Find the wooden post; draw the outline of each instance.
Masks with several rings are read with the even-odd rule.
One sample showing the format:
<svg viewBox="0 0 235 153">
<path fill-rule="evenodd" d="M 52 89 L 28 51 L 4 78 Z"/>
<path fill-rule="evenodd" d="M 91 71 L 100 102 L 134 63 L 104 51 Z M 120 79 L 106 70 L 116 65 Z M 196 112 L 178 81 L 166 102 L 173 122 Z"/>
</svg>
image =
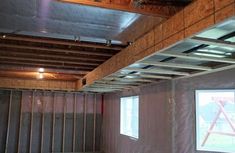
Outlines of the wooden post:
<svg viewBox="0 0 235 153">
<path fill-rule="evenodd" d="M 8 113 L 8 120 L 7 131 L 6 140 L 5 149 L 5 153 L 9 152 L 8 151 L 8 147 L 9 135 L 10 126 L 11 118 L 11 112 L 12 98 L 12 91 L 11 89 L 10 94 L 9 106 Z"/>
<path fill-rule="evenodd" d="M 22 119 L 23 107 L 23 91 L 21 91 L 21 97 L 20 106 L 20 110 L 19 125 L 19 133 L 18 138 L 17 153 L 21 152 L 20 151 L 20 147 L 21 143 L 20 141 L 21 133 Z"/>
<path fill-rule="evenodd" d="M 54 92 L 53 94 L 53 117 L 52 121 L 53 119 L 52 128 L 52 138 L 51 149 L 52 153 L 54 152 L 54 141 L 55 137 L 54 139 L 55 124 L 55 96 L 56 96 Z"/>
<path fill-rule="evenodd" d="M 86 150 L 86 107 L 87 99 L 87 95 L 85 92 L 84 97 L 83 112 L 83 152 L 87 151 Z"/>
<path fill-rule="evenodd" d="M 42 122 L 41 127 L 41 153 L 43 153 L 43 148 L 44 144 L 43 146 L 44 138 L 44 114 L 45 100 L 45 96 L 44 98 L 45 94 L 44 91 L 42 96 L 44 96 L 40 99 L 42 99 L 42 117 L 41 115 L 42 119 L 41 124 Z"/>
<path fill-rule="evenodd" d="M 76 110 L 77 104 L 76 106 L 77 102 L 77 93 L 74 93 L 74 110 L 73 114 L 74 112 L 73 116 L 74 114 L 73 119 L 73 152 L 75 152 L 76 140 L 76 117 L 77 113 L 76 115 Z"/>
<path fill-rule="evenodd" d="M 62 142 L 62 152 L 64 153 L 65 145 L 65 135 L 66 121 L 66 112 L 67 108 L 66 99 L 66 92 L 64 95 L 64 102 L 63 106 L 64 104 L 63 115 L 63 127 Z"/>
<path fill-rule="evenodd" d="M 96 145 L 96 113 L 97 105 L 96 107 L 97 101 L 97 96 L 95 92 L 94 97 L 94 112 L 92 113 L 94 113 L 93 128 L 93 152 L 95 152 L 96 148 L 95 149 Z"/>
<path fill-rule="evenodd" d="M 32 151 L 32 143 L 33 129 L 33 120 L 34 114 L 33 116 L 34 112 L 34 105 L 35 95 L 35 91 L 33 91 L 32 101 L 31 108 L 31 119 L 30 123 L 31 121 L 30 126 L 30 136 L 29 149 L 29 153 L 33 152 Z"/>
</svg>

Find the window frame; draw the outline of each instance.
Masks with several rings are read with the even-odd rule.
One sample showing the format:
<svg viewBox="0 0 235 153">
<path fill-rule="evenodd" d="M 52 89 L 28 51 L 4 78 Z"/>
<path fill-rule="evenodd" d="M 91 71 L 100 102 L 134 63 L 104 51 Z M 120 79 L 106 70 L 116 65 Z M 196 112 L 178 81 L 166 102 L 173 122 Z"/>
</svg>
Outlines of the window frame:
<svg viewBox="0 0 235 153">
<path fill-rule="evenodd" d="M 119 131 L 120 135 L 129 137 L 130 138 L 134 140 L 138 140 L 139 138 L 139 118 L 140 106 L 139 108 L 140 104 L 139 106 L 140 102 L 140 96 L 138 95 L 134 95 L 132 96 L 128 96 L 120 97 L 120 127 L 119 125 L 120 130 Z M 138 105 L 137 108 L 138 106 L 137 115 L 138 113 L 137 120 L 138 118 L 137 131 L 137 136 L 133 136 L 133 135 L 127 133 L 123 133 L 122 130 L 122 103 L 124 102 L 121 100 L 126 98 L 138 98 L 138 102 L 137 100 Z"/>
<path fill-rule="evenodd" d="M 218 149 L 211 149 L 199 147 L 198 144 L 200 142 L 199 138 L 200 138 L 198 135 L 198 131 L 200 123 L 199 122 L 199 113 L 200 115 L 199 110 L 200 110 L 199 105 L 200 101 L 199 103 L 199 93 L 208 92 L 233 92 L 234 94 L 234 102 L 235 100 L 235 91 L 234 87 L 233 89 L 221 89 L 217 88 L 219 89 L 196 89 L 194 93 L 196 94 L 194 94 L 195 108 L 194 110 L 195 114 L 195 146 L 196 144 L 195 149 L 197 151 L 216 152 L 227 153 L 227 151 L 222 151 Z M 232 151 L 231 153 L 233 153 Z"/>
</svg>

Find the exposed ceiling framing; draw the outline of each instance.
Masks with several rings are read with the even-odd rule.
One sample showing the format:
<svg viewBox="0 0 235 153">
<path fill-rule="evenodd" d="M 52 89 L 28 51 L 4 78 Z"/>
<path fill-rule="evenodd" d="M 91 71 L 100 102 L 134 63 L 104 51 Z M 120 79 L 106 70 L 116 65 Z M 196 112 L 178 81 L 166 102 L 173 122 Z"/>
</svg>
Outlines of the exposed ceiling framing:
<svg viewBox="0 0 235 153">
<path fill-rule="evenodd" d="M 186 28 L 179 28 L 179 32 L 175 32 L 176 28 L 171 26 L 172 23 L 176 24 L 182 20 L 182 18 L 188 22 L 189 17 L 184 19 L 184 14 L 188 11 L 187 6 L 183 12 L 185 13 L 180 12 L 164 24 L 157 27 L 141 38 L 131 46 L 123 50 L 118 54 L 88 74 L 78 82 L 78 90 L 93 91 L 99 92 L 100 91 L 97 85 L 97 80 L 104 81 L 110 87 L 106 88 L 104 86 L 102 90 L 107 89 L 107 92 L 117 91 L 121 89 L 126 89 L 133 88 L 132 84 L 137 82 L 139 86 L 144 85 L 149 81 L 154 82 L 167 79 L 176 79 L 184 77 L 192 77 L 198 75 L 206 74 L 231 68 L 235 68 L 235 33 L 233 25 L 235 21 L 234 17 L 235 11 L 234 2 L 232 3 L 228 3 L 226 7 L 216 10 L 209 15 L 205 13 L 206 17 L 198 18 L 197 11 L 191 12 L 192 19 L 199 20 L 195 21 L 196 27 L 192 25 Z M 208 9 L 212 8 L 214 4 L 208 4 L 204 1 L 198 0 L 188 8 L 194 8 L 193 5 L 199 6 L 202 5 L 212 5 L 204 10 L 199 9 L 203 15 L 203 11 L 208 12 Z M 130 87 L 126 84 L 117 88 L 110 89 L 114 80 L 117 83 L 125 82 L 126 83 L 130 82 Z M 216 13 L 223 17 L 216 17 L 217 21 L 211 23 L 206 25 L 204 23 L 209 22 L 211 16 L 213 17 Z M 106 64 L 115 66 L 105 71 L 104 68 L 106 68 Z M 162 32 L 163 35 L 160 41 L 156 35 Z M 164 37 L 169 31 L 173 33 L 171 37 Z M 192 26 L 194 31 L 187 35 L 184 34 L 193 29 L 191 28 Z M 120 60 L 124 62 L 120 64 L 116 62 Z M 168 23 L 172 30 L 168 29 Z M 230 14 L 228 16 L 228 10 L 230 10 Z M 168 31 L 164 31 L 165 27 Z M 151 39 L 155 39 L 152 42 Z M 100 71 L 102 68 L 104 71 Z M 219 5 L 215 3 L 216 6 Z M 231 6 L 233 11 L 231 11 Z"/>
<path fill-rule="evenodd" d="M 136 13 L 145 15 L 156 16 L 160 17 L 167 18 L 171 16 L 177 12 L 178 10 L 182 9 L 182 6 L 184 6 L 189 3 L 187 3 L 184 1 L 171 1 L 171 3 L 163 1 L 160 1 L 156 3 L 152 3 L 151 5 L 144 5 L 147 3 L 140 3 L 136 1 L 126 0 L 128 1 L 118 1 L 112 0 L 114 1 L 104 0 L 99 1 L 83 0 L 58 0 L 58 1 L 67 3 L 71 3 L 76 4 L 90 6 L 94 7 L 98 7 L 107 9 L 123 11 L 128 12 Z M 180 4 L 181 5 L 176 5 L 176 4 Z"/>
<path fill-rule="evenodd" d="M 87 72 L 92 70 L 117 53 L 126 46 L 116 45 L 107 46 L 106 44 L 85 42 L 75 41 L 77 42 L 72 41 L 40 37 L 26 36 L 22 35 L 10 34 L 2 33 L 0 39 L 0 64 L 7 67 L 8 66 L 14 67 L 16 70 L 23 67 L 34 67 L 38 68 L 41 67 L 58 70 L 54 72 L 49 72 L 55 77 L 50 77 L 50 75 L 45 75 L 46 79 L 65 80 L 66 77 L 62 77 L 65 75 L 67 76 L 68 80 L 76 80 L 86 74 L 86 72 L 79 76 L 76 76 L 71 74 L 66 75 L 67 72 L 64 74 L 59 73 L 61 69 L 67 71 L 72 71 L 74 75 L 80 72 L 88 71 Z M 25 78 L 35 78 L 34 73 L 30 73 L 24 74 L 21 72 L 16 71 L 15 73 L 9 72 L 3 75 L 2 72 L 0 76 L 14 76 L 14 77 L 22 75 L 21 79 L 25 76 Z"/>
<path fill-rule="evenodd" d="M 109 44 L 104 42 L 72 40 L 25 35 L 14 33 L 8 33 L 4 32 L 0 33 L 0 77 L 9 77 L 35 79 L 36 68 L 43 67 L 48 70 L 44 73 L 47 78 L 45 82 L 54 88 L 61 85 L 57 81 L 55 84 L 52 80 L 56 81 L 61 80 L 65 89 L 89 92 L 110 92 L 133 88 L 150 83 L 155 83 L 164 80 L 169 80 L 195 76 L 214 72 L 235 67 L 235 33 L 234 29 L 235 17 L 235 1 L 225 1 L 197 0 L 164 22 L 158 25 L 138 39 L 131 43 L 113 43 Z M 160 16 L 164 18 L 170 15 L 181 7 L 173 6 L 173 2 L 166 5 L 148 6 L 147 1 L 142 2 L 147 4 L 143 8 L 132 5 L 132 1 L 125 1 L 131 5 L 127 5 L 113 1 L 98 1 L 60 0 L 67 3 L 73 3 L 95 7 L 125 11 L 143 14 Z M 34 82 L 38 88 L 42 88 L 39 83 Z M 13 82 L 9 79 L 5 79 L 8 83 Z M 19 84 L 24 84 L 23 80 Z M 124 14 L 117 11 L 116 13 Z M 59 3 L 65 5 L 69 4 Z M 13 86 L 20 87 L 18 85 Z"/>
</svg>

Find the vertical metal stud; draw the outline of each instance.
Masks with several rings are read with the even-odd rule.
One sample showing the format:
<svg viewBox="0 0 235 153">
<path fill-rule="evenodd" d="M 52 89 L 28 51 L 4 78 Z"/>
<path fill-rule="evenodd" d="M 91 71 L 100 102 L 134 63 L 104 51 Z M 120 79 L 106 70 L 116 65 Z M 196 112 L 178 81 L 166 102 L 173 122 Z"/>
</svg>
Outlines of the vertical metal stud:
<svg viewBox="0 0 235 153">
<path fill-rule="evenodd" d="M 52 123 L 53 121 L 52 126 L 52 138 L 51 147 L 51 151 L 54 152 L 54 141 L 55 137 L 54 139 L 55 124 L 55 93 L 53 93 L 53 117 L 52 121 L 53 119 Z"/>
<path fill-rule="evenodd" d="M 9 108 L 8 111 L 8 119 L 7 123 L 8 121 L 7 130 L 6 140 L 5 149 L 5 153 L 9 152 L 8 151 L 8 147 L 9 135 L 10 126 L 11 118 L 11 112 L 12 98 L 12 91 L 11 89 L 10 94 Z"/>
<path fill-rule="evenodd" d="M 76 140 L 76 110 L 77 104 L 76 106 L 77 102 L 77 95 L 78 94 L 74 93 L 74 102 L 73 106 L 74 104 L 73 108 L 74 106 L 73 115 L 73 152 L 75 152 Z"/>
<path fill-rule="evenodd" d="M 65 135 L 66 121 L 66 112 L 67 108 L 66 99 L 66 92 L 64 95 L 64 102 L 63 106 L 64 104 L 63 117 L 63 127 L 62 142 L 62 152 L 64 153 L 65 145 Z"/>
<path fill-rule="evenodd" d="M 19 131 L 18 140 L 17 149 L 17 153 L 21 152 L 20 151 L 20 149 L 21 141 L 20 143 L 21 133 L 22 120 L 23 106 L 23 91 L 21 91 L 21 97 L 20 106 L 20 110 L 19 125 Z"/>
<path fill-rule="evenodd" d="M 34 110 L 34 105 L 35 95 L 35 91 L 33 91 L 32 101 L 31 108 L 31 114 L 30 129 L 30 136 L 29 149 L 29 153 L 33 152 L 32 151 L 32 143 L 33 129 L 33 124 Z"/>
<path fill-rule="evenodd" d="M 85 92 L 84 97 L 83 111 L 84 113 L 83 118 L 84 116 L 83 121 L 83 152 L 87 151 L 86 150 L 86 107 L 87 99 L 87 95 Z"/>
<path fill-rule="evenodd" d="M 44 96 L 40 99 L 42 99 L 42 113 L 41 111 L 42 115 L 41 118 L 42 116 L 41 121 L 41 150 L 40 148 L 41 152 L 42 153 L 43 153 L 43 149 L 44 143 L 43 145 L 44 139 L 44 113 L 45 109 L 44 111 L 45 107 L 44 109 L 45 105 L 45 95 L 44 91 L 42 96 Z"/>
<path fill-rule="evenodd" d="M 97 105 L 96 107 L 97 99 L 96 92 L 94 95 L 94 110 L 93 114 L 94 112 L 93 125 L 93 152 L 95 152 L 96 148 L 95 149 L 96 145 L 96 113 Z"/>
</svg>

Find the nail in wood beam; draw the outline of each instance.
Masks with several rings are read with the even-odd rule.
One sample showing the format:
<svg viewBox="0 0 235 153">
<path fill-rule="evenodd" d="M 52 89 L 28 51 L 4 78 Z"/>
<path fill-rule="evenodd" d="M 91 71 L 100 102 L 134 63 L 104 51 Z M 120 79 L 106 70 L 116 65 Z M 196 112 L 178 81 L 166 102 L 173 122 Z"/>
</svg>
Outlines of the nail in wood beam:
<svg viewBox="0 0 235 153">
<path fill-rule="evenodd" d="M 19 129 L 18 142 L 17 149 L 17 153 L 20 153 L 20 151 L 21 139 L 20 141 L 21 135 L 22 121 L 23 106 L 23 91 L 21 91 L 21 97 L 20 106 L 20 110 L 19 125 Z"/>
<path fill-rule="evenodd" d="M 77 111 L 76 113 L 77 101 L 77 93 L 74 93 L 74 102 L 73 106 L 74 104 L 73 108 L 74 106 L 73 115 L 73 152 L 75 152 L 76 146 L 76 117 L 77 113 L 76 115 Z"/>
<path fill-rule="evenodd" d="M 8 149 L 9 137 L 10 124 L 11 120 L 11 112 L 12 98 L 13 94 L 12 96 L 13 92 L 11 89 L 10 94 L 9 104 L 8 113 L 8 119 L 7 123 L 8 121 L 7 128 L 6 142 L 5 145 L 5 153 L 8 153 Z"/>
<path fill-rule="evenodd" d="M 35 95 L 35 91 L 33 91 L 32 99 L 31 108 L 31 113 L 30 128 L 30 136 L 29 149 L 29 153 L 33 152 L 32 151 L 32 144 L 33 130 L 33 124 L 34 110 L 34 105 Z"/>
</svg>

